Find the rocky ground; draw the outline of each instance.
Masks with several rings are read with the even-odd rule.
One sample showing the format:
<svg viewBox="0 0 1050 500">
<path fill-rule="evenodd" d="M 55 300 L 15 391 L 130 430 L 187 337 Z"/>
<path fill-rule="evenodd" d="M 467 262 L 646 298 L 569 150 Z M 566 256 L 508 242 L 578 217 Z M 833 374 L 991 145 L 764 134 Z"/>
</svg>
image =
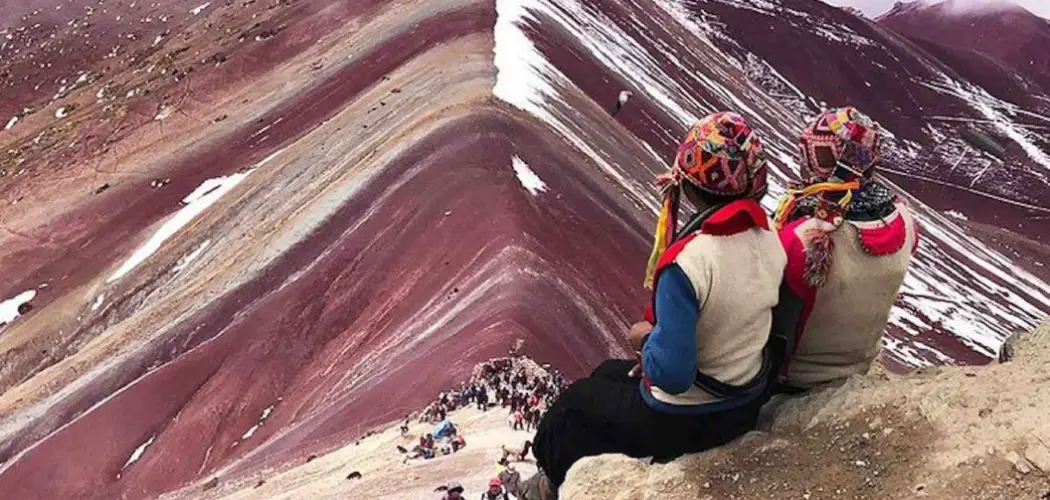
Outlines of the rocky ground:
<svg viewBox="0 0 1050 500">
<path fill-rule="evenodd" d="M 561 497 L 575 500 L 696 499 L 883 499 L 887 498 L 976 499 L 1050 499 L 1050 427 L 1046 411 L 1050 404 L 1050 326 L 1044 328 L 1017 341 L 1014 361 L 980 367 L 955 367 L 924 370 L 901 376 L 879 371 L 809 396 L 772 402 L 767 417 L 768 430 L 755 432 L 722 449 L 684 457 L 667 464 L 653 464 L 619 455 L 609 455 L 582 460 L 570 472 Z"/>
</svg>

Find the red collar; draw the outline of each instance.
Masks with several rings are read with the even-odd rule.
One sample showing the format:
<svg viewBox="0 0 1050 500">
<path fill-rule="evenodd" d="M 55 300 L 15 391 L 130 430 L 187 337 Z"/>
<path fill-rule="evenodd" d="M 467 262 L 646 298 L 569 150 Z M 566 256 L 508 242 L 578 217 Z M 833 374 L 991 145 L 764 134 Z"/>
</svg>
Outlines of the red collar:
<svg viewBox="0 0 1050 500">
<path fill-rule="evenodd" d="M 706 234 L 718 236 L 727 236 L 740 233 L 754 227 L 759 227 L 769 230 L 769 220 L 761 206 L 754 199 L 742 199 L 731 202 L 709 216 L 701 225 L 701 230 L 688 234 L 676 241 L 666 250 L 657 264 L 655 272 L 655 279 L 659 279 L 660 272 L 674 261 L 687 244 L 699 234 Z M 645 312 L 645 319 L 651 323 L 655 324 L 655 317 L 652 302 Z"/>
<path fill-rule="evenodd" d="M 768 231 L 769 227 L 768 217 L 756 200 L 748 198 L 732 201 L 706 219 L 701 226 L 701 233 L 719 236 L 727 236 L 739 233 L 758 226 Z"/>
</svg>

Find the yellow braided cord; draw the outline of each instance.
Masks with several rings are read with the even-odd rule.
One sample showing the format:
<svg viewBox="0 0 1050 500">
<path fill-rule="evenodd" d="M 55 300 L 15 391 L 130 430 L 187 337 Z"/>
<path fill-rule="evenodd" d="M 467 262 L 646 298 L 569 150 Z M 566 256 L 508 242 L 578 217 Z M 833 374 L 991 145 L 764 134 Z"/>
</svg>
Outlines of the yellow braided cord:
<svg viewBox="0 0 1050 500">
<path fill-rule="evenodd" d="M 654 282 L 655 270 L 658 263 L 668 245 L 667 238 L 668 231 L 666 227 L 669 222 L 671 214 L 671 198 L 666 196 L 660 213 L 654 234 L 654 242 L 647 266 L 644 284 L 645 288 L 652 289 Z"/>
<path fill-rule="evenodd" d="M 845 191 L 846 193 L 841 200 L 837 204 L 844 209 L 848 207 L 852 200 L 852 191 L 859 188 L 859 181 L 854 181 L 846 183 L 838 183 L 828 182 L 812 184 L 802 189 L 789 189 L 786 194 L 781 200 L 775 213 L 774 220 L 776 229 L 779 230 L 784 226 L 794 207 L 800 199 L 827 192 L 840 192 Z"/>
</svg>

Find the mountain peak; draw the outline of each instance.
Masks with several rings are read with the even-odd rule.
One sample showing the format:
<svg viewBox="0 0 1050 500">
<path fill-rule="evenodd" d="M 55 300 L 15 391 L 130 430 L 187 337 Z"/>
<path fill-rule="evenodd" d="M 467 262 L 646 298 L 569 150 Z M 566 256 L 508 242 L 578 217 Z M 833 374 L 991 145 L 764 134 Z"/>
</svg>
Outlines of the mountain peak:
<svg viewBox="0 0 1050 500">
<path fill-rule="evenodd" d="M 1005 0 L 978 2 L 974 0 L 947 0 L 939 2 L 920 0 L 908 3 L 899 2 L 888 12 L 877 19 L 878 23 L 905 36 L 938 44 L 945 47 L 970 51 L 990 57 L 1013 68 L 1045 89 L 1050 87 L 1050 58 L 1043 49 L 1050 41 L 1050 23 L 1016 4 Z"/>
<path fill-rule="evenodd" d="M 1011 0 L 914 0 L 912 1 L 897 1 L 891 9 L 877 18 L 880 22 L 883 18 L 905 15 L 918 14 L 928 15 L 932 14 L 949 17 L 996 14 L 1021 14 L 1035 18 L 1039 17 Z"/>
</svg>

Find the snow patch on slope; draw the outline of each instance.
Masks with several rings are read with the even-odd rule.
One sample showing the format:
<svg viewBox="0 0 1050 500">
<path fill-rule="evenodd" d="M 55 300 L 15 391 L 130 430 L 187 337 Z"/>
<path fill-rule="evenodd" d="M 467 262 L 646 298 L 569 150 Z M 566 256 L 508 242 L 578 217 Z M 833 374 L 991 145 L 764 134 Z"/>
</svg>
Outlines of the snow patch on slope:
<svg viewBox="0 0 1050 500">
<path fill-rule="evenodd" d="M 191 263 L 203 253 L 210 244 L 210 240 L 206 240 L 188 254 L 181 258 L 173 269 L 173 272 L 179 272 L 186 268 Z"/>
<path fill-rule="evenodd" d="M 552 3 L 547 0 L 496 0 L 497 19 L 495 26 L 494 63 L 497 69 L 497 76 L 493 91 L 495 97 L 535 116 L 551 127 L 575 148 L 597 164 L 602 170 L 621 186 L 635 203 L 657 213 L 659 209 L 651 191 L 631 178 L 624 167 L 612 164 L 607 156 L 596 150 L 586 139 L 586 133 L 575 125 L 573 118 L 558 109 L 570 110 L 558 88 L 570 88 L 574 85 L 562 72 L 552 65 L 527 36 L 521 26 L 539 24 L 532 11 L 550 16 L 573 34 L 580 34 L 579 24 L 567 16 L 566 10 L 580 9 L 579 4 Z"/>
<path fill-rule="evenodd" d="M 232 446 L 237 446 L 241 442 L 245 440 L 250 438 L 266 421 L 269 417 L 274 407 L 272 404 L 271 406 L 263 410 L 258 422 L 251 427 L 241 436 L 239 441 L 235 442 Z"/>
<path fill-rule="evenodd" d="M 717 3 L 727 5 L 738 9 L 747 10 L 767 16 L 775 16 L 786 20 L 791 24 L 804 29 L 814 34 L 838 44 L 860 46 L 870 46 L 875 45 L 873 41 L 857 33 L 845 25 L 823 17 L 815 16 L 809 13 L 785 7 L 780 0 L 700 0 L 704 3 Z"/>
<path fill-rule="evenodd" d="M 918 82 L 922 85 L 943 94 L 955 97 L 967 103 L 987 119 L 1001 133 L 1019 145 L 1026 154 L 1036 163 L 1050 172 L 1050 157 L 1032 141 L 1029 131 L 1011 121 L 1004 113 L 1012 114 L 1017 112 L 1016 106 L 1000 100 L 990 95 L 983 89 L 967 82 L 958 82 L 942 72 L 938 72 L 941 80 L 936 82 Z M 1045 180 L 1047 177 L 1045 172 L 1035 172 Z"/>
<path fill-rule="evenodd" d="M 125 463 L 121 468 L 121 473 L 131 465 L 139 460 L 145 452 L 148 447 L 155 441 L 156 435 L 154 434 L 149 439 L 134 450 L 134 451 Z M 117 478 L 119 479 L 122 474 L 118 473 Z"/>
<path fill-rule="evenodd" d="M 153 235 L 147 242 L 133 253 L 116 272 L 111 275 L 106 283 L 112 283 L 122 278 L 160 249 L 164 242 L 168 240 L 246 178 L 257 168 L 261 167 L 278 155 L 281 151 L 277 151 L 246 171 L 228 176 L 208 179 L 181 201 L 186 205 L 168 219 Z"/>
<path fill-rule="evenodd" d="M 518 179 L 521 183 L 523 187 L 533 195 L 537 195 L 538 193 L 547 191 L 547 185 L 519 156 L 515 155 L 512 158 L 512 167 Z"/>
<path fill-rule="evenodd" d="M 11 323 L 20 316 L 18 311 L 19 307 L 31 301 L 36 295 L 36 290 L 27 290 L 12 298 L 6 300 L 0 303 L 0 326 Z"/>
<path fill-rule="evenodd" d="M 949 333 L 971 349 L 990 357 L 996 356 L 1003 340 L 1018 331 L 1028 331 L 1045 318 L 1050 306 L 1050 286 L 968 234 L 951 219 L 923 205 L 911 198 L 908 202 L 915 210 L 922 229 L 922 240 L 901 290 L 899 302 L 891 317 L 891 322 L 910 337 L 938 329 Z M 904 344 L 889 341 L 886 346 L 898 360 L 915 366 L 910 358 L 916 353 L 915 341 Z"/>
<path fill-rule="evenodd" d="M 174 235 L 241 182 L 248 176 L 249 172 L 234 174 L 230 176 L 210 179 L 201 184 L 198 188 L 182 200 L 185 206 L 165 222 L 144 245 L 137 249 L 107 281 L 108 284 L 119 280 L 161 248 L 164 242 Z"/>
</svg>

